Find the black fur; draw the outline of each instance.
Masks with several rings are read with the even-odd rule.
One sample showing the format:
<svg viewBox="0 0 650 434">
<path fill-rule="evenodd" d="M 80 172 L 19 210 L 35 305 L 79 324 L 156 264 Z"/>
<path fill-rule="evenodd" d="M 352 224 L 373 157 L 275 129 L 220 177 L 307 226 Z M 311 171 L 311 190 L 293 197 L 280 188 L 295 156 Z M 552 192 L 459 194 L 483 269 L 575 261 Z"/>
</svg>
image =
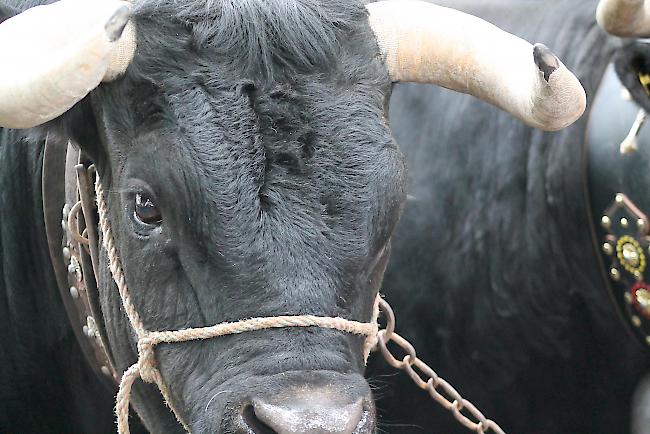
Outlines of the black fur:
<svg viewBox="0 0 650 434">
<path fill-rule="evenodd" d="M 42 141 L 29 143 L 16 134 L 2 131 L 0 135 L 0 235 L 0 294 L 0 340 L 2 347 L 0 354 L 0 431 L 10 433 L 51 432 L 85 432 L 110 433 L 113 425 L 111 392 L 101 385 L 87 366 L 68 324 L 51 268 L 43 225 L 40 178 L 42 157 Z"/>
<path fill-rule="evenodd" d="M 393 252 L 383 289 L 397 313 L 400 333 L 412 339 L 421 356 L 465 395 L 510 433 L 619 433 L 629 432 L 630 402 L 635 385 L 650 365 L 647 351 L 626 333 L 609 299 L 594 256 L 584 206 L 581 175 L 581 150 L 589 114 L 584 115 L 574 126 L 557 133 L 545 133 L 527 128 L 508 116 L 470 98 L 419 84 L 396 87 L 391 102 L 391 128 L 406 157 L 409 169 L 409 199 L 393 242 Z M 444 3 L 474 13 L 531 42 L 544 42 L 580 79 L 591 103 L 606 67 L 621 42 L 598 29 L 594 12 L 598 1 L 498 0 L 481 2 L 457 0 Z M 423 393 L 416 401 L 411 397 L 415 393 L 407 377 L 383 377 L 393 371 L 373 367 L 370 375 L 375 376 L 385 397 L 377 403 L 383 417 L 385 431 L 394 434 L 467 432 Z"/>
<path fill-rule="evenodd" d="M 0 23 L 15 15 L 17 13 L 12 9 L 7 6 L 0 4 Z"/>
</svg>

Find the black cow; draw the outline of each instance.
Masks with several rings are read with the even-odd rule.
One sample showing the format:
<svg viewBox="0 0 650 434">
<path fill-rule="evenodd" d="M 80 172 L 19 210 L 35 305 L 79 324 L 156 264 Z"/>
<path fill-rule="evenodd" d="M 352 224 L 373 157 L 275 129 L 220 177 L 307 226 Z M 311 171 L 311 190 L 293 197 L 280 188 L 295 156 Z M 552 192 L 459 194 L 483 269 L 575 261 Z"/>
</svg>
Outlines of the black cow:
<svg viewBox="0 0 650 434">
<path fill-rule="evenodd" d="M 259 316 L 312 314 L 368 322 L 389 254 L 389 242 L 404 201 L 405 174 L 403 158 L 385 120 L 393 80 L 436 81 L 486 99 L 534 125 L 561 129 L 581 113 L 584 94 L 576 80 L 544 47 L 534 47 L 479 23 L 476 38 L 465 38 L 459 49 L 463 59 L 428 58 L 429 52 L 454 52 L 454 41 L 447 38 L 439 51 L 435 30 L 423 28 L 421 18 L 450 13 L 410 2 L 424 13 L 410 15 L 430 39 L 422 38 L 424 52 L 412 54 L 407 40 L 397 59 L 411 69 L 404 72 L 389 64 L 395 60 L 373 33 L 380 24 L 369 24 L 367 7 L 355 1 L 252 0 L 226 1 L 142 1 L 130 8 L 113 0 L 94 2 L 69 0 L 17 16 L 27 21 L 40 14 L 39 29 L 12 27 L 17 21 L 7 17 L 27 9 L 26 1 L 0 7 L 0 54 L 3 58 L 0 88 L 0 125 L 29 130 L 3 129 L 0 135 L 0 433 L 114 432 L 113 391 L 103 388 L 83 359 L 56 289 L 43 224 L 41 173 L 44 140 L 76 142 L 94 163 L 106 194 L 111 225 L 134 305 L 148 330 L 176 330 Z M 363 377 L 362 338 L 338 331 L 310 328 L 260 331 L 208 340 L 157 346 L 155 361 L 170 390 L 177 416 L 196 433 L 373 433 L 377 427 L 371 390 Z M 102 253 L 99 259 L 99 303 L 118 374 L 136 362 L 136 339 Z M 153 385 L 136 383 L 132 404 L 148 430 L 157 433 L 183 432 Z M 128 22 L 137 24 L 137 48 L 125 74 L 109 77 L 109 56 Z M 437 22 L 459 37 L 478 22 L 454 14 Z M 396 24 L 402 10 L 376 21 Z M 403 24 L 395 29 L 408 34 L 411 29 Z M 560 106 L 554 98 L 572 96 Z M 13 48 L 30 41 L 27 51 Z M 481 53 L 462 51 L 478 45 Z"/>
<path fill-rule="evenodd" d="M 636 385 L 650 367 L 650 352 L 627 332 L 606 289 L 590 233 L 582 179 L 583 150 L 589 115 L 561 133 L 545 133 L 527 128 L 473 100 L 441 90 L 411 85 L 396 88 L 391 101 L 391 127 L 406 157 L 409 170 L 408 200 L 393 242 L 393 252 L 383 287 L 398 316 L 398 331 L 412 340 L 420 355 L 505 428 L 508 433 L 630 433 L 631 402 Z M 558 51 L 585 86 L 590 107 L 609 63 L 627 51 L 620 39 L 608 35 L 595 23 L 597 1 L 450 1 L 446 4 L 478 15 L 527 40 L 545 40 Z M 384 413 L 387 433 L 464 432 L 450 416 L 443 414 L 425 393 L 413 392 L 409 378 L 384 376 L 392 371 L 377 367 L 371 370 L 381 391 L 378 406 Z M 647 180 L 646 156 L 621 157 L 617 148 L 635 118 L 627 115 L 620 130 L 620 105 L 612 98 L 610 115 L 598 119 L 614 130 L 610 144 L 612 168 L 618 168 L 623 158 L 640 160 L 637 178 Z M 638 83 L 638 65 L 637 70 L 630 69 L 622 79 Z M 650 58 L 648 48 L 641 48 L 646 59 Z M 641 105 L 648 95 L 640 92 Z M 624 174 L 616 171 L 612 180 Z"/>
</svg>

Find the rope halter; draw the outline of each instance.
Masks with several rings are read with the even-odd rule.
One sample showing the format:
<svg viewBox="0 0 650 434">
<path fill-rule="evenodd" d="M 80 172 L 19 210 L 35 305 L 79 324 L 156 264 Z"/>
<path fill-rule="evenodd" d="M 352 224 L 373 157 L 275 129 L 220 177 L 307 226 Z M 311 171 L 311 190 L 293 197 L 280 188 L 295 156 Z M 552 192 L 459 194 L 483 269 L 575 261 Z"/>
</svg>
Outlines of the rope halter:
<svg viewBox="0 0 650 434">
<path fill-rule="evenodd" d="M 100 227 L 103 245 L 107 252 L 110 272 L 117 286 L 124 309 L 137 337 L 138 360 L 123 373 L 116 400 L 116 414 L 119 434 L 129 434 L 128 417 L 131 388 L 136 379 L 141 378 L 143 382 L 156 384 L 167 404 L 187 432 L 191 431 L 171 400 L 171 394 L 157 366 L 154 352 L 155 346 L 161 343 L 174 343 L 215 338 L 216 337 L 277 328 L 306 327 L 316 327 L 341 331 L 347 333 L 366 337 L 363 348 L 364 362 L 368 359 L 370 352 L 377 346 L 379 329 L 378 320 L 381 298 L 378 294 L 375 300 L 371 321 L 367 324 L 338 317 L 324 317 L 309 315 L 283 316 L 255 318 L 218 324 L 213 326 L 169 331 L 147 331 L 131 299 L 108 219 L 108 210 L 99 176 L 97 174 L 95 185 Z"/>
</svg>

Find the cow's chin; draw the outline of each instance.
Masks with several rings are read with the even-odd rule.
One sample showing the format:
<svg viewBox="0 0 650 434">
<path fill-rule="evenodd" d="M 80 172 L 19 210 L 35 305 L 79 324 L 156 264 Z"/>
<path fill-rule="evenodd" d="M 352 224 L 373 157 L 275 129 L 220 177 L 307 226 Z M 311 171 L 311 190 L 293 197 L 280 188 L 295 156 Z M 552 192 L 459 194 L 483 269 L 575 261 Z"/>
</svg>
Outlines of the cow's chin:
<svg viewBox="0 0 650 434">
<path fill-rule="evenodd" d="M 375 432 L 376 422 L 376 412 L 370 388 L 361 374 L 345 374 L 329 371 L 291 371 L 264 377 L 257 376 L 246 381 L 246 390 L 239 390 L 233 382 L 214 392 L 207 402 L 194 411 L 202 414 L 193 414 L 190 427 L 193 433 L 272 434 L 370 434 Z"/>
</svg>

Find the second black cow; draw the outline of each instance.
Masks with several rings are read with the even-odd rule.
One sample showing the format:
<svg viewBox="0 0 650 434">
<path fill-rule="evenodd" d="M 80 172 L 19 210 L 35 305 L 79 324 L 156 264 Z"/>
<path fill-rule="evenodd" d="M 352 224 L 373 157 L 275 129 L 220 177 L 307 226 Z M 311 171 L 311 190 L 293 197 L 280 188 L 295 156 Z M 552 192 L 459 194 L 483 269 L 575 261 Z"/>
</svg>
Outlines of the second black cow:
<svg viewBox="0 0 650 434">
<path fill-rule="evenodd" d="M 650 366 L 650 351 L 643 338 L 647 333 L 647 287 L 644 282 L 648 230 L 643 211 L 650 212 L 648 161 L 649 136 L 641 129 L 636 152 L 630 139 L 621 154 L 619 146 L 633 126 L 638 109 L 650 103 L 643 85 L 650 57 L 648 45 L 633 39 L 626 40 L 607 34 L 596 22 L 597 1 L 453 1 L 446 4 L 478 15 L 526 39 L 547 41 L 576 73 L 588 94 L 588 112 L 577 124 L 559 133 L 544 133 L 526 127 L 472 99 L 443 90 L 410 85 L 396 89 L 391 102 L 391 127 L 407 158 L 409 170 L 408 201 L 393 243 L 393 253 L 383 289 L 397 313 L 400 333 L 411 338 L 420 355 L 510 433 L 643 433 L 650 429 L 639 418 L 630 423 L 635 389 Z M 389 371 L 375 365 L 372 374 L 383 398 L 378 404 L 388 433 L 466 432 L 423 392 L 415 392 L 407 376 L 385 377 Z M 614 69 L 628 90 L 626 95 Z"/>
</svg>

